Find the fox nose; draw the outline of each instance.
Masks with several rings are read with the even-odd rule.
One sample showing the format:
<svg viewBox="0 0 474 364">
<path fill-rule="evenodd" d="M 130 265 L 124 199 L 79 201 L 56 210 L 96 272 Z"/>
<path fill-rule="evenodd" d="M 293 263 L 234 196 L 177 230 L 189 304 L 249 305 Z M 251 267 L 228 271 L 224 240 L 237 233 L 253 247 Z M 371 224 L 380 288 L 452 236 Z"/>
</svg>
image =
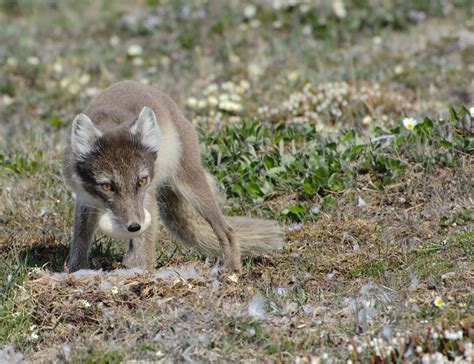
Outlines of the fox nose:
<svg viewBox="0 0 474 364">
<path fill-rule="evenodd" d="M 127 228 L 129 232 L 136 232 L 140 230 L 141 229 L 141 225 L 137 223 L 131 223 Z"/>
</svg>

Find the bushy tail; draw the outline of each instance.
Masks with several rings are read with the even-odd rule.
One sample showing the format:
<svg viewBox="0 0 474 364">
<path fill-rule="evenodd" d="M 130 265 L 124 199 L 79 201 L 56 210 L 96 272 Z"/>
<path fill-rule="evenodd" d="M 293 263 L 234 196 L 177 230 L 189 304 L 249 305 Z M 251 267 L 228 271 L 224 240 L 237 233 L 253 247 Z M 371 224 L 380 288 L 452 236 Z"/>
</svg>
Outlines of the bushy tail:
<svg viewBox="0 0 474 364">
<path fill-rule="evenodd" d="M 170 232 L 174 234 L 180 241 L 206 255 L 213 256 L 218 256 L 221 252 L 221 247 L 218 240 L 211 227 L 193 208 L 182 201 L 175 200 L 173 204 L 172 208 L 160 209 L 160 216 L 162 221 Z M 274 221 L 244 217 L 226 217 L 226 220 L 233 229 L 237 240 L 240 246 L 242 256 L 254 256 L 267 255 L 283 247 L 284 243 L 284 233 L 282 228 Z"/>
<path fill-rule="evenodd" d="M 241 254 L 244 256 L 254 256 L 270 254 L 276 250 L 281 249 L 284 245 L 284 234 L 283 230 L 276 222 L 269 220 L 236 216 L 237 217 L 227 217 L 226 219 L 234 231 L 241 248 Z"/>
</svg>

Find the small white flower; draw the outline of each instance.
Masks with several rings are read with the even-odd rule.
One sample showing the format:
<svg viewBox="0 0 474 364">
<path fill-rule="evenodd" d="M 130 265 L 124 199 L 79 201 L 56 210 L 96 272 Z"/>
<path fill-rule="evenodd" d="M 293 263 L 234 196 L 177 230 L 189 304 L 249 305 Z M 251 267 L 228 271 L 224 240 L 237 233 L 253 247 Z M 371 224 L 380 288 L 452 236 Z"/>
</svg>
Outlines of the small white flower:
<svg viewBox="0 0 474 364">
<path fill-rule="evenodd" d="M 470 117 L 473 118 L 474 118 L 474 107 L 471 107 L 469 110 Z"/>
<path fill-rule="evenodd" d="M 203 109 L 207 107 L 207 101 L 203 99 L 200 99 L 197 104 L 197 106 L 199 109 Z"/>
<path fill-rule="evenodd" d="M 235 91 L 237 94 L 238 95 L 242 95 L 248 90 L 240 84 L 236 86 Z"/>
<path fill-rule="evenodd" d="M 142 55 L 143 51 L 143 49 L 140 45 L 134 44 L 135 45 L 130 45 L 127 50 L 127 54 L 131 57 L 134 57 Z"/>
<path fill-rule="evenodd" d="M 56 74 L 60 74 L 62 73 L 64 69 L 63 64 L 59 62 L 55 62 L 53 65 L 53 70 Z"/>
<path fill-rule="evenodd" d="M 272 24 L 272 26 L 276 29 L 278 29 L 282 28 L 283 24 L 284 23 L 280 20 L 275 20 Z"/>
<path fill-rule="evenodd" d="M 362 121 L 363 124 L 366 125 L 370 124 L 373 120 L 371 116 L 369 115 L 368 115 L 364 117 Z"/>
<path fill-rule="evenodd" d="M 462 331 L 454 332 L 450 332 L 452 331 L 445 330 L 443 333 L 445 339 L 452 340 L 457 340 L 462 339 L 463 335 Z"/>
<path fill-rule="evenodd" d="M 236 102 L 232 101 L 221 101 L 219 104 L 219 109 L 230 112 L 240 112 L 242 109 L 242 105 Z"/>
<path fill-rule="evenodd" d="M 412 130 L 418 123 L 418 121 L 413 118 L 407 117 L 409 118 L 404 118 L 402 121 L 405 128 L 409 130 Z"/>
<path fill-rule="evenodd" d="M 82 299 L 78 301 L 78 306 L 82 307 L 83 308 L 88 308 L 92 305 L 87 301 L 88 300 Z"/>
<path fill-rule="evenodd" d="M 283 6 L 283 1 L 281 0 L 273 0 L 272 3 L 273 8 L 274 10 L 278 10 L 282 8 Z"/>
<path fill-rule="evenodd" d="M 257 7 L 251 3 L 244 8 L 244 14 L 246 18 L 251 18 L 255 16 L 257 11 Z"/>
<path fill-rule="evenodd" d="M 33 66 L 38 66 L 40 64 L 40 60 L 39 58 L 34 56 L 31 56 L 27 58 L 27 63 Z"/>
<path fill-rule="evenodd" d="M 437 296 L 434 300 L 433 302 L 434 306 L 439 307 L 443 307 L 444 305 L 444 303 L 441 297 L 439 296 Z"/>
<path fill-rule="evenodd" d="M 307 25 L 302 28 L 302 34 L 306 36 L 308 36 L 312 34 L 313 28 L 309 25 Z"/>
<path fill-rule="evenodd" d="M 296 71 L 292 71 L 288 73 L 287 77 L 289 81 L 295 81 L 299 78 L 299 74 L 298 71 L 294 70 Z"/>
<path fill-rule="evenodd" d="M 91 76 L 89 74 L 85 73 L 86 74 L 82 74 L 79 79 L 79 83 L 83 84 L 84 85 L 89 83 L 91 79 Z"/>
<path fill-rule="evenodd" d="M 241 80 L 239 84 L 244 90 L 246 90 L 250 89 L 250 83 L 246 80 Z"/>
<path fill-rule="evenodd" d="M 38 274 L 42 271 L 40 267 L 33 267 L 31 271 L 32 274 Z"/>
<path fill-rule="evenodd" d="M 431 363 L 431 361 L 430 354 L 424 354 L 422 357 L 422 364 L 427 364 Z"/>
<path fill-rule="evenodd" d="M 228 280 L 234 283 L 238 283 L 238 276 L 235 274 L 230 275 L 228 276 Z"/>
<path fill-rule="evenodd" d="M 394 72 L 397 76 L 398 75 L 402 74 L 404 71 L 404 69 L 402 65 L 397 65 L 396 67 L 395 65 Z"/>
<path fill-rule="evenodd" d="M 119 291 L 118 287 L 114 286 L 111 288 L 111 293 L 113 294 L 117 294 Z"/>
<path fill-rule="evenodd" d="M 120 38 L 118 36 L 114 35 L 112 36 L 111 36 L 109 40 L 109 44 L 114 47 L 117 46 L 120 42 Z"/>
<path fill-rule="evenodd" d="M 237 102 L 239 102 L 243 99 L 237 94 L 230 94 L 230 98 L 231 100 Z"/>
<path fill-rule="evenodd" d="M 224 102 L 229 101 L 230 97 L 230 95 L 226 93 L 222 93 L 224 94 L 219 95 L 219 100 L 220 102 Z"/>
<path fill-rule="evenodd" d="M 304 14 L 310 11 L 308 10 L 311 10 L 311 5 L 309 4 L 301 4 L 299 7 L 300 12 Z"/>
<path fill-rule="evenodd" d="M 213 96 L 209 96 L 208 99 L 208 104 L 212 107 L 213 107 L 217 106 L 219 102 L 217 98 L 218 97 Z"/>
<path fill-rule="evenodd" d="M 380 45 L 382 42 L 382 37 L 378 36 L 374 36 L 376 37 L 373 37 L 372 42 L 376 45 Z"/>
<path fill-rule="evenodd" d="M 198 100 L 194 97 L 189 97 L 187 100 L 187 105 L 192 108 L 196 108 L 198 103 Z"/>
<path fill-rule="evenodd" d="M 340 0 L 335 0 L 333 3 L 333 10 L 335 14 L 338 18 L 345 18 L 347 15 L 347 11 L 345 7 L 344 1 Z"/>
<path fill-rule="evenodd" d="M 222 86 L 221 86 L 223 90 L 228 91 L 233 91 L 235 87 L 235 84 L 231 81 L 227 81 L 223 83 Z"/>
<path fill-rule="evenodd" d="M 62 80 L 61 78 L 60 84 L 61 88 L 67 88 L 71 82 L 69 78 L 63 78 Z"/>
</svg>

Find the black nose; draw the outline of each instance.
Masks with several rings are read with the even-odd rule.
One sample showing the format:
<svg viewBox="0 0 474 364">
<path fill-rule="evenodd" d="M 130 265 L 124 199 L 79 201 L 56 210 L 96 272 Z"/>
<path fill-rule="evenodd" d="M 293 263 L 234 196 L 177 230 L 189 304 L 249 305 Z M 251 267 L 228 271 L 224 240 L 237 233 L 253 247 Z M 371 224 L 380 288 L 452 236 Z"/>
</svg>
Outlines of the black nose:
<svg viewBox="0 0 474 364">
<path fill-rule="evenodd" d="M 129 224 L 127 228 L 129 232 L 135 232 L 140 230 L 141 228 L 140 224 L 136 223 Z"/>
</svg>

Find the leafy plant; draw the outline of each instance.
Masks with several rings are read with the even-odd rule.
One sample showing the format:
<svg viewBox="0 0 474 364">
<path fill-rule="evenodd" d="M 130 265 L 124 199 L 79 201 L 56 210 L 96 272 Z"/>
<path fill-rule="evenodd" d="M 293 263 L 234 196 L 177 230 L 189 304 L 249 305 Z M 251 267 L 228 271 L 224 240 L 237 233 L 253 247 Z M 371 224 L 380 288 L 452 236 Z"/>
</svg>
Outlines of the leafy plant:
<svg viewBox="0 0 474 364">
<path fill-rule="evenodd" d="M 456 165 L 464 155 L 474 153 L 474 139 L 470 130 L 461 132 L 461 115 L 452 110 L 450 120 L 433 120 L 427 117 L 412 130 L 408 130 L 398 127 L 387 130 L 382 127 L 375 128 L 374 135 L 363 134 L 352 129 L 335 136 L 322 137 L 316 130 L 315 126 L 306 124 L 267 126 L 255 120 L 225 126 L 217 131 L 209 133 L 200 132 L 204 147 L 205 163 L 217 179 L 229 199 L 234 202 L 233 208 L 237 213 L 254 204 L 261 204 L 293 191 L 297 199 L 280 211 L 266 211 L 273 217 L 278 217 L 292 221 L 304 221 L 315 217 L 310 211 L 309 204 L 322 199 L 323 207 L 334 206 L 335 198 L 353 185 L 358 175 L 369 174 L 377 187 L 381 188 L 392 183 L 413 167 L 429 169 L 435 166 Z"/>
<path fill-rule="evenodd" d="M 43 156 L 43 152 L 39 150 L 33 153 L 33 157 L 24 155 L 17 153 L 11 157 L 5 155 L 0 153 L 0 166 L 11 171 L 16 174 L 23 176 L 33 174 L 37 172 L 40 167 Z"/>
</svg>

